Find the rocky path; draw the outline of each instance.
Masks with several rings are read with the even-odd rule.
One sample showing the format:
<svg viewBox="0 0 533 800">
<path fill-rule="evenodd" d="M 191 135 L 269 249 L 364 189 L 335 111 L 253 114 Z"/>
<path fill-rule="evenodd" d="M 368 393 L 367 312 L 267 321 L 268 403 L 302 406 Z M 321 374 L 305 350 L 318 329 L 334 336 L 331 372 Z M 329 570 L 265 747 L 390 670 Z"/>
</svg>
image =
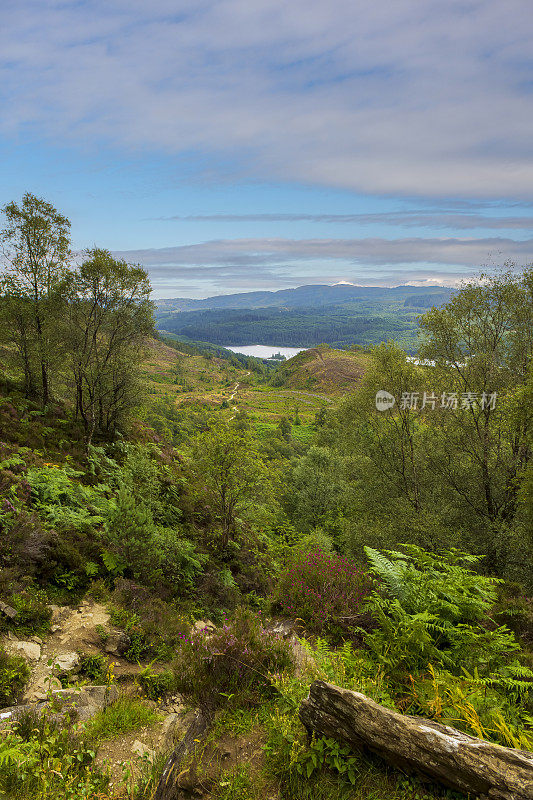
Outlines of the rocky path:
<svg viewBox="0 0 533 800">
<path fill-rule="evenodd" d="M 4 710 L 3 723 L 15 718 L 21 709 L 42 708 L 52 692 L 54 697 L 73 702 L 77 709 L 78 721 L 84 722 L 123 694 L 142 698 L 135 677 L 143 667 L 126 661 L 121 655 L 129 641 L 123 632 L 112 627 L 109 613 L 104 606 L 96 602 L 84 601 L 78 608 L 52 606 L 51 632 L 45 637 L 19 637 L 9 632 L 3 643 L 9 652 L 23 656 L 31 670 L 31 675 L 20 706 Z M 176 738 L 188 724 L 189 718 L 180 696 L 175 696 L 158 705 L 160 722 L 99 743 L 97 763 L 109 770 L 113 784 L 119 784 L 127 771 L 134 777 L 146 762 L 152 760 L 157 753 L 171 749 Z M 109 686 L 88 686 L 83 683 L 76 688 L 80 657 L 88 655 L 104 655 L 113 663 L 113 675 L 117 682 Z M 73 688 L 62 690 L 58 676 L 69 676 Z M 156 707 L 152 701 L 144 699 L 145 704 Z"/>
<path fill-rule="evenodd" d="M 241 384 L 237 382 L 234 387 L 233 392 L 229 399 L 231 403 L 234 399 L 236 393 Z M 235 405 L 231 407 L 232 411 L 237 412 L 239 408 Z M 235 418 L 235 414 L 229 418 L 232 420 Z M 249 370 L 246 374 L 247 376 L 251 374 Z"/>
</svg>

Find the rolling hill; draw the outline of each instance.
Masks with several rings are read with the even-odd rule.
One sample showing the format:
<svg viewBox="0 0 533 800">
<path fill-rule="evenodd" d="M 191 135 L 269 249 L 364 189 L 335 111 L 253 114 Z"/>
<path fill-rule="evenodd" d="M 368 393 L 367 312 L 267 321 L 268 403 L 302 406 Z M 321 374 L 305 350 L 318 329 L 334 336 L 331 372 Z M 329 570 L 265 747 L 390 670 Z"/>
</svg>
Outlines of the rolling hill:
<svg viewBox="0 0 533 800">
<path fill-rule="evenodd" d="M 285 308 L 318 307 L 353 302 L 388 303 L 404 304 L 409 299 L 416 298 L 425 307 L 429 301 L 437 305 L 444 303 L 451 297 L 453 290 L 447 287 L 440 286 L 428 287 L 421 291 L 420 287 L 403 285 L 396 287 L 365 287 L 348 284 L 310 285 L 275 291 L 260 291 L 214 296 L 203 299 L 179 298 L 154 300 L 158 312 L 193 311 L 215 309 L 254 309 L 274 307 Z M 417 303 L 409 302 L 413 307 Z"/>
</svg>

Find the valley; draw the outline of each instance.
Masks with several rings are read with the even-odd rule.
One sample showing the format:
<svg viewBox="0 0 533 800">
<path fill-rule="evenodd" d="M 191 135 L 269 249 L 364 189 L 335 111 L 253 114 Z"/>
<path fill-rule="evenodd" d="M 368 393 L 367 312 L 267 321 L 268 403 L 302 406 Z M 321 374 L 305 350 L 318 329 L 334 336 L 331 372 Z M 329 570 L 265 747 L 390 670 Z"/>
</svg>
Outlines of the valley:
<svg viewBox="0 0 533 800">
<path fill-rule="evenodd" d="M 50 206 L 27 194 L 3 238 L 13 244 L 13 259 L 0 287 L 0 791 L 9 800 L 365 800 L 459 800 L 480 792 L 497 800 L 529 800 L 533 762 L 533 633 L 531 431 L 531 270 L 504 272 L 464 286 L 444 305 L 412 311 L 419 348 L 402 347 L 391 334 L 402 315 L 358 316 L 350 304 L 310 309 L 220 309 L 167 312 L 204 339 L 156 328 L 147 271 L 100 248 L 89 250 L 83 263 L 54 262 L 25 283 L 41 231 L 53 217 L 59 249 L 68 223 Z M 283 361 L 228 350 L 228 324 L 241 348 L 245 326 L 253 342 L 270 327 L 273 349 L 282 348 L 278 320 L 285 321 L 299 352 Z M 343 346 L 317 341 L 301 350 L 303 324 L 319 340 L 315 322 L 338 325 Z M 349 335 L 354 318 L 368 328 L 362 344 Z M 381 722 L 402 733 L 392 747 Z M 35 223 L 35 243 L 25 226 L 28 218 Z M 398 402 L 375 406 L 382 393 Z M 465 758 L 449 757 L 458 742 Z"/>
</svg>

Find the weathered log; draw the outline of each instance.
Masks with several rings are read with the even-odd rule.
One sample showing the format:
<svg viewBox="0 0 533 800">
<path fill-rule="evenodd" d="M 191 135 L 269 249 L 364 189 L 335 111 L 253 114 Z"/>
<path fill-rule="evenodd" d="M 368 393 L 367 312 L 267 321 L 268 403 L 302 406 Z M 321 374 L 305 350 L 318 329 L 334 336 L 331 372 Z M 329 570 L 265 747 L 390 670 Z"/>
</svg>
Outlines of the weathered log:
<svg viewBox="0 0 533 800">
<path fill-rule="evenodd" d="M 493 800 L 533 800 L 533 753 L 504 747 L 470 736 L 455 729 L 421 718 L 399 714 L 379 705 L 361 693 L 346 690 L 322 681 L 315 681 L 311 687 L 309 695 L 301 704 L 299 712 L 300 719 L 307 729 L 349 745 L 356 749 L 367 749 L 380 756 L 388 763 L 403 770 L 414 771 L 436 780 L 453 789 L 476 796 L 484 795 Z"/>
<path fill-rule="evenodd" d="M 186 758 L 194 752 L 197 743 L 211 725 L 214 717 L 211 708 L 205 707 L 198 710 L 190 726 L 182 739 L 171 754 L 166 763 L 154 794 L 152 800 L 175 800 L 181 796 L 180 778 L 183 772 L 182 768 Z"/>
</svg>

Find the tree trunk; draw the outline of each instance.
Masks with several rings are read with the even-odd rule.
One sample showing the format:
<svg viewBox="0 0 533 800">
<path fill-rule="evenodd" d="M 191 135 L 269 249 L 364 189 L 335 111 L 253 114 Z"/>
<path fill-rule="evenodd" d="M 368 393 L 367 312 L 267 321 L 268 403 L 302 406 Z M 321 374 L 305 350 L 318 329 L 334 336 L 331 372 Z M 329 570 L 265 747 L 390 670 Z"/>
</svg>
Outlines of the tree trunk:
<svg viewBox="0 0 533 800">
<path fill-rule="evenodd" d="M 187 756 L 193 753 L 197 742 L 209 728 L 212 723 L 214 714 L 210 707 L 205 707 L 198 710 L 194 719 L 183 738 L 168 759 L 154 794 L 152 800 L 175 800 L 181 796 L 179 779 L 182 773 L 182 765 Z"/>
<path fill-rule="evenodd" d="M 493 800 L 533 800 L 533 753 L 507 748 L 472 737 L 453 728 L 420 718 L 399 714 L 381 706 L 362 694 L 344 689 L 322 681 L 315 681 L 311 687 L 309 697 L 302 702 L 299 713 L 300 719 L 307 729 L 350 745 L 355 749 L 367 748 L 394 766 L 423 774 L 453 789 L 476 796 L 485 796 Z"/>
</svg>

